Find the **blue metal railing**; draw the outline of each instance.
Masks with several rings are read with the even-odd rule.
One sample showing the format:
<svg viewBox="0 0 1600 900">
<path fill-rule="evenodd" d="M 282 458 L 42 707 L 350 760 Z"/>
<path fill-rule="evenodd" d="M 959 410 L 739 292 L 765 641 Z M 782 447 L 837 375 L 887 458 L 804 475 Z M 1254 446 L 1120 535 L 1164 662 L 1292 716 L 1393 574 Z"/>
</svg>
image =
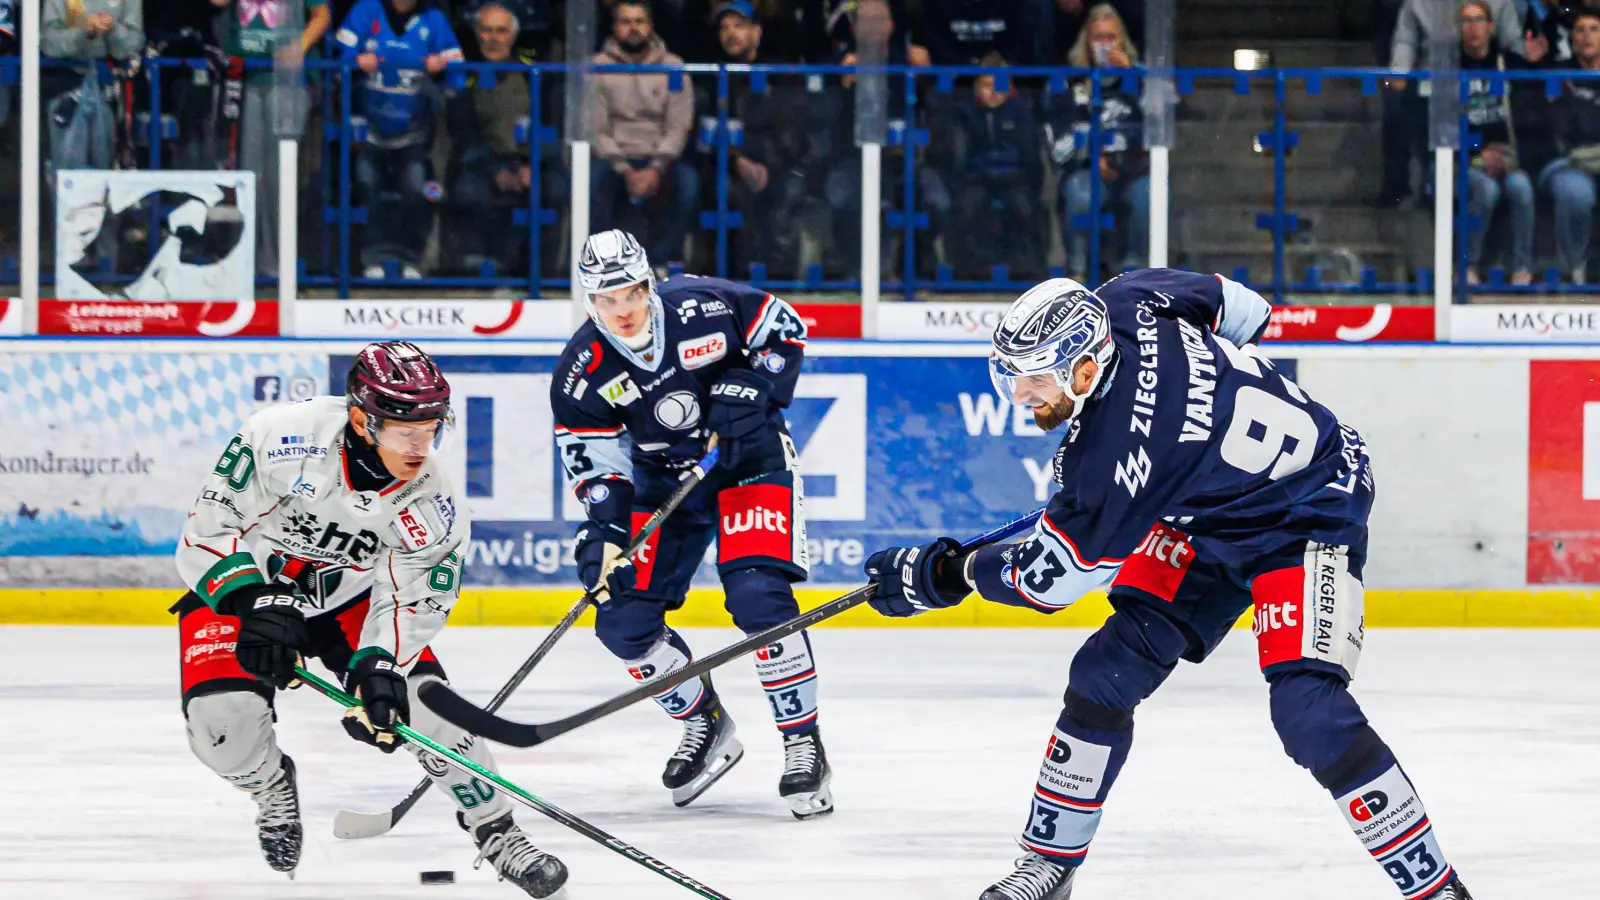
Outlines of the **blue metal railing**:
<svg viewBox="0 0 1600 900">
<path fill-rule="evenodd" d="M 556 125 L 546 122 L 546 95 L 568 75 L 565 65 L 462 64 L 482 80 L 520 71 L 529 79 L 528 124 L 517 133 L 530 173 L 528 194 L 511 213 L 507 226 L 526 236 L 526 269 L 507 273 L 486 262 L 477 273 L 410 280 L 365 278 L 352 267 L 371 199 L 354 197 L 352 167 L 364 139 L 358 97 L 360 77 L 350 64 L 327 60 L 307 60 L 308 77 L 323 126 L 306 140 L 320 141 L 320 165 L 309 173 L 318 232 L 302 244 L 311 257 L 296 260 L 301 285 L 334 288 L 343 297 L 372 287 L 511 288 L 530 296 L 567 287 L 564 271 L 546 272 L 540 260 L 551 241 L 561 241 L 560 209 L 548 207 L 542 174 L 562 162 L 546 158 L 548 146 L 563 140 Z M 883 71 L 895 89 L 888 133 L 885 167 L 886 250 L 897 250 L 898 263 L 884 267 L 883 291 L 911 298 L 929 291 L 1015 291 L 1032 285 L 1038 278 L 1069 273 L 1039 261 L 1039 271 L 1015 272 L 996 264 L 984 280 L 957 280 L 951 266 L 926 258 L 936 226 L 918 177 L 934 165 L 926 158 L 950 139 L 931 112 L 974 76 L 995 75 L 997 91 L 1015 87 L 1043 110 L 1071 99 L 1074 85 L 1085 85 L 1092 115 L 1073 143 L 1089 152 L 1091 170 L 1097 169 L 1109 138 L 1100 118 L 1111 78 L 1118 93 L 1136 95 L 1152 73 L 1140 68 L 1121 70 L 884 66 Z M 707 89 L 715 123 L 700 132 L 711 158 L 699 160 L 716 177 L 694 217 L 703 273 L 749 281 L 774 289 L 848 292 L 859 290 L 859 247 L 843 248 L 844 264 L 830 271 L 814 260 L 793 278 L 773 278 L 773 261 L 735 252 L 740 230 L 759 226 L 729 188 L 744 134 L 730 118 L 730 106 L 740 82 L 752 94 L 767 94 L 776 82 L 804 84 L 807 95 L 839 89 L 839 78 L 857 71 L 841 66 L 594 66 L 593 75 L 667 73 L 671 91 Z M 1271 272 L 1258 272 L 1236 265 L 1228 274 L 1283 302 L 1290 293 L 1432 293 L 1431 266 L 1405 263 L 1399 278 L 1384 279 L 1369 265 L 1352 281 L 1330 282 L 1314 264 L 1295 274 L 1288 250 L 1303 224 L 1288 195 L 1291 156 L 1301 138 L 1289 115 L 1295 93 L 1317 96 L 1332 82 L 1356 83 L 1365 97 L 1377 96 L 1382 80 L 1398 76 L 1426 81 L 1428 72 L 1395 73 L 1374 69 L 1269 69 L 1253 71 L 1189 68 L 1170 72 L 1180 105 L 1202 82 L 1228 85 L 1241 97 L 1271 85 L 1271 126 L 1252 136 L 1259 152 L 1272 154 L 1272 207 L 1255 215 L 1255 228 L 1270 236 Z M 205 59 L 150 58 L 140 70 L 147 108 L 138 116 L 142 166 L 163 167 L 166 143 L 183 137 L 164 103 L 161 72 L 209 66 Z M 1468 210 L 1469 166 L 1477 138 L 1461 115 L 1455 218 L 1457 296 L 1465 299 L 1469 233 L 1486 226 Z M 1091 177 L 1089 210 L 1066 222 L 1074 232 L 1086 232 L 1088 273 L 1105 274 L 1103 232 L 1114 224 L 1100 177 Z M 1470 79 L 1489 79 L 1493 96 L 1500 97 L 1518 80 L 1543 80 L 1547 99 L 1560 96 L 1565 79 L 1600 80 L 1600 72 L 1486 70 L 1459 74 L 1463 99 Z M 1565 284 L 1555 268 L 1547 268 L 1533 285 L 1510 286 L 1503 270 L 1489 269 L 1483 289 L 1498 291 L 1593 291 L 1597 286 Z M 0 59 L 0 89 L 17 83 L 18 67 L 14 59 Z M 849 166 L 855 148 L 834 146 L 832 163 Z M 814 201 L 822 192 L 822 179 L 807 176 L 806 192 Z M 47 67 L 83 69 L 88 63 L 47 59 Z M 1052 203 L 1040 197 L 1037 214 L 1055 222 Z M 1185 263 L 1184 242 L 1175 239 L 1172 262 Z M 1184 146 L 1174 152 L 1173 173 L 1183 171 Z M 248 61 L 250 69 L 266 68 L 270 61 Z M 6 259 L 4 273 L 15 272 L 15 259 Z M 111 77 L 104 63 L 98 63 L 103 82 Z"/>
</svg>

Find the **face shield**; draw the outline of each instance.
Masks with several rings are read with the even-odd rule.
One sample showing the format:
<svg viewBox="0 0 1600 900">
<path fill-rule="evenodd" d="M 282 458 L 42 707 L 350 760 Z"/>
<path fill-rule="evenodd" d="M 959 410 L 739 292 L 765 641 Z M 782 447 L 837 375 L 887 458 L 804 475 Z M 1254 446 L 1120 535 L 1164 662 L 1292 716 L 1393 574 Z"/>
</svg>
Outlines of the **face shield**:
<svg viewBox="0 0 1600 900">
<path fill-rule="evenodd" d="M 424 457 L 444 452 L 452 444 L 456 430 L 456 419 L 453 409 L 442 419 L 418 422 L 412 422 L 372 417 L 368 419 L 368 432 L 376 444 L 385 450 L 410 458 Z"/>
</svg>

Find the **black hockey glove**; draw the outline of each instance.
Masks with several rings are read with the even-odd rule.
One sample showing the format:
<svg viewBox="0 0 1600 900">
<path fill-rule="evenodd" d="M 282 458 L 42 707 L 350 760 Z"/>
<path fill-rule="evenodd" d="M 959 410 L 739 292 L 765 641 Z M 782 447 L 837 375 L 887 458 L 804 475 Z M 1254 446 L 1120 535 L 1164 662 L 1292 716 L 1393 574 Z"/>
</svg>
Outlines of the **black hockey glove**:
<svg viewBox="0 0 1600 900">
<path fill-rule="evenodd" d="M 286 689 L 297 680 L 294 670 L 309 642 L 306 621 L 294 594 L 280 585 L 263 584 L 242 587 L 224 596 L 218 604 L 218 612 L 239 617 L 241 622 L 235 653 L 239 665 L 247 673 L 277 689 Z"/>
<path fill-rule="evenodd" d="M 622 552 L 628 541 L 628 535 L 618 526 L 589 521 L 579 528 L 574 552 L 580 579 L 586 591 L 599 590 L 595 597 L 596 602 L 603 603 L 614 597 L 621 597 L 634 589 L 636 584 L 636 571 L 630 558 L 622 557 Z"/>
<path fill-rule="evenodd" d="M 717 435 L 720 464 L 728 471 L 736 470 L 744 463 L 759 458 L 762 443 L 768 439 L 771 384 L 765 377 L 751 370 L 735 368 L 729 370 L 711 387 L 706 425 Z"/>
<path fill-rule="evenodd" d="M 911 617 L 933 609 L 944 608 L 960 604 L 972 591 L 962 572 L 965 556 L 960 551 L 959 541 L 943 536 L 930 544 L 915 548 L 893 547 L 873 553 L 865 562 L 865 571 L 876 590 L 868 603 L 882 615 L 893 617 Z"/>
<path fill-rule="evenodd" d="M 360 658 L 351 667 L 346 681 L 362 704 L 347 710 L 342 723 L 346 731 L 357 740 L 377 747 L 385 753 L 391 753 L 402 744 L 390 730 L 397 724 L 406 724 L 409 720 L 409 700 L 405 678 L 393 660 L 385 654 L 376 653 Z"/>
</svg>

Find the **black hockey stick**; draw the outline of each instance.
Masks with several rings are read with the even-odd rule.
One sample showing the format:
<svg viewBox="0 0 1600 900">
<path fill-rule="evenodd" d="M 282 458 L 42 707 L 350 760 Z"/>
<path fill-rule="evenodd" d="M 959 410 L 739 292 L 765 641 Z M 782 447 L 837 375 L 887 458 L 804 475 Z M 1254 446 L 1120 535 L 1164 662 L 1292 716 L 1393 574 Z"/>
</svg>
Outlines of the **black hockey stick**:
<svg viewBox="0 0 1600 900">
<path fill-rule="evenodd" d="M 397 724 L 393 730 L 398 737 L 437 756 L 449 765 L 466 774 L 489 781 L 534 810 L 623 856 L 653 871 L 708 900 L 732 900 L 725 895 L 701 883 L 659 860 L 537 797 L 502 776 L 403 724 Z M 349 708 L 359 705 L 358 700 L 301 666 L 296 666 L 296 672 L 300 679 L 314 689 Z"/>
<path fill-rule="evenodd" d="M 737 658 L 848 610 L 869 599 L 875 587 L 867 585 L 781 624 L 724 648 L 685 667 L 588 709 L 555 721 L 535 724 L 521 723 L 503 718 L 466 700 L 448 686 L 439 682 L 429 682 L 419 687 L 418 694 L 422 703 L 445 720 L 494 742 L 516 747 L 532 747 L 661 693 Z M 1032 526 L 1043 510 L 1036 510 L 963 544 L 961 549 L 968 551 L 1016 536 Z"/>
<path fill-rule="evenodd" d="M 432 778 L 426 775 L 404 799 L 387 811 L 371 813 L 340 809 L 334 820 L 334 834 L 341 839 L 360 839 L 382 835 L 393 829 L 425 794 L 432 783 Z M 641 549 L 666 518 L 674 511 L 717 463 L 719 454 L 714 435 L 706 453 L 687 473 L 672 495 L 641 526 L 639 532 L 622 552 L 621 558 L 631 558 Z M 485 707 L 488 712 L 497 711 L 520 686 L 533 669 L 574 624 L 594 601 L 594 591 L 588 591 L 566 614 Z"/>
</svg>

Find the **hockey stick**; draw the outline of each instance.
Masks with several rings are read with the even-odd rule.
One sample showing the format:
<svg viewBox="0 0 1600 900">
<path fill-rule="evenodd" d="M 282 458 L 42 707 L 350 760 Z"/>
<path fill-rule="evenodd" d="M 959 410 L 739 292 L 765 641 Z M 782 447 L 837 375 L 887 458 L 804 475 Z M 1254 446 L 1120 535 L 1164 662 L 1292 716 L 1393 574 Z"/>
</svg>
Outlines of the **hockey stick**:
<svg viewBox="0 0 1600 900">
<path fill-rule="evenodd" d="M 433 779 L 426 775 L 404 799 L 387 811 L 370 813 L 341 809 L 336 815 L 333 828 L 335 836 L 344 839 L 360 839 L 382 835 L 393 829 L 427 791 Z M 689 471 L 671 496 L 641 526 L 639 532 L 621 554 L 621 558 L 631 558 L 641 549 L 666 518 L 674 511 L 717 463 L 719 455 L 714 435 L 706 453 Z M 496 694 L 485 709 L 491 712 L 497 711 L 520 686 L 533 669 L 551 650 L 557 641 L 568 631 L 594 601 L 594 591 L 588 591 L 569 611 Z"/>
<path fill-rule="evenodd" d="M 403 724 L 396 724 L 393 730 L 397 736 L 432 753 L 463 773 L 487 780 L 536 811 L 709 900 L 732 900 L 725 895 L 699 882 L 661 861 L 537 797 L 489 769 Z M 360 701 L 301 666 L 296 666 L 296 673 L 300 679 L 318 691 L 348 708 L 358 706 Z"/>
<path fill-rule="evenodd" d="M 597 720 L 708 672 L 730 661 L 855 607 L 871 597 L 875 586 L 869 584 L 779 625 L 724 648 L 685 667 L 581 712 L 550 722 L 534 724 L 521 723 L 503 718 L 468 701 L 448 686 L 439 682 L 428 682 L 417 689 L 420 701 L 440 717 L 481 737 L 513 747 L 532 747 Z M 968 551 L 1016 536 L 1032 526 L 1043 510 L 1036 510 L 963 544 L 961 549 Z"/>
</svg>

